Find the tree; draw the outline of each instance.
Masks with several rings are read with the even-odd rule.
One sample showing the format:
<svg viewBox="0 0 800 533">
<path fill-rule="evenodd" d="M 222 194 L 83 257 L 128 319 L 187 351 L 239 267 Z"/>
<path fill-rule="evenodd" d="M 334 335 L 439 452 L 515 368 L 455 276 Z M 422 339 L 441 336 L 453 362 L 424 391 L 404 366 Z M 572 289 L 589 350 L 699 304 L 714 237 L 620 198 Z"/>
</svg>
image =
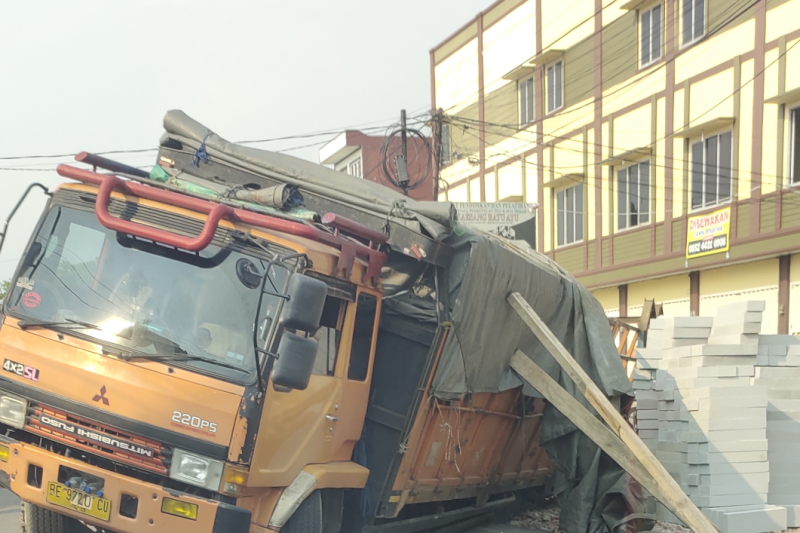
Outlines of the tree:
<svg viewBox="0 0 800 533">
<path fill-rule="evenodd" d="M 0 300 L 1 302 L 4 298 L 8 290 L 10 283 L 11 282 L 7 280 L 0 283 Z"/>
</svg>

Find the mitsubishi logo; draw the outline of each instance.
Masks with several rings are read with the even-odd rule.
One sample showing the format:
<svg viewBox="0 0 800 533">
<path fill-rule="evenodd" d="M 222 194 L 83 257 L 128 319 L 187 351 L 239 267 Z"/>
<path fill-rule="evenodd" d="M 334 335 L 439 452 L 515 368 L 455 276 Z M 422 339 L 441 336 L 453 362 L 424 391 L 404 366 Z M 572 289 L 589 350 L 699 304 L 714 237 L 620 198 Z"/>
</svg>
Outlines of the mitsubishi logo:
<svg viewBox="0 0 800 533">
<path fill-rule="evenodd" d="M 106 387 L 102 386 L 100 390 L 100 394 L 94 396 L 92 401 L 97 402 L 102 401 L 102 402 L 105 406 L 109 406 L 109 401 L 105 396 L 106 392 Z"/>
</svg>

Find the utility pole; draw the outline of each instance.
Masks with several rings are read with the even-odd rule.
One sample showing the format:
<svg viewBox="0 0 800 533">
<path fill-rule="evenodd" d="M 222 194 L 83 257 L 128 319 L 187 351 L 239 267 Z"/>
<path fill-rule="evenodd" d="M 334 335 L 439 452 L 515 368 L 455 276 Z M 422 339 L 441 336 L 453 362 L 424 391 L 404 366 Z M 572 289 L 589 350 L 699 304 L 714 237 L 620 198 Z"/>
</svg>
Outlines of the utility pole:
<svg viewBox="0 0 800 533">
<path fill-rule="evenodd" d="M 403 108 L 401 111 L 401 154 L 395 157 L 395 165 L 398 182 L 406 195 L 408 194 L 409 178 L 407 164 L 407 135 L 406 112 Z"/>
<path fill-rule="evenodd" d="M 443 122 L 443 112 L 441 108 L 433 114 L 433 134 L 432 143 L 433 159 L 431 172 L 432 172 L 434 182 L 433 187 L 433 200 L 438 202 L 439 186 L 440 172 L 442 161 L 442 154 L 443 144 L 442 140 Z"/>
</svg>

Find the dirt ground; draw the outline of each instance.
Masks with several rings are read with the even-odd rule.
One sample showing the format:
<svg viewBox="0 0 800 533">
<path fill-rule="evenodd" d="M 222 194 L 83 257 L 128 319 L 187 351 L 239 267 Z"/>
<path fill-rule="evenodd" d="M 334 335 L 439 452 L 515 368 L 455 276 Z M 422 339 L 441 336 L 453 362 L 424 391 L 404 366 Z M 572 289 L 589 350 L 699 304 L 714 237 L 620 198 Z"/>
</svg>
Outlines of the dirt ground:
<svg viewBox="0 0 800 533">
<path fill-rule="evenodd" d="M 559 521 L 560 509 L 555 505 L 550 505 L 544 507 L 530 510 L 515 518 L 511 521 L 511 525 L 522 527 L 533 530 L 550 531 L 557 533 L 564 533 L 559 528 Z M 691 529 L 675 524 L 658 521 L 652 531 L 667 533 L 691 533 Z M 786 533 L 800 533 L 800 528 L 790 528 Z"/>
</svg>

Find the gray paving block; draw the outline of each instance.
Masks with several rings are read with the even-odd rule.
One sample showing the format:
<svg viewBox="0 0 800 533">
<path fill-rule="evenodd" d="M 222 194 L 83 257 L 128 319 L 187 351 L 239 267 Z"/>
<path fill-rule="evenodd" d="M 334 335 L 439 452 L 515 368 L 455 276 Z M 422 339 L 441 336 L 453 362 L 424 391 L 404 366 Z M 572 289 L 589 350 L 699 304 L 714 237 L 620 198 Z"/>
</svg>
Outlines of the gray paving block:
<svg viewBox="0 0 800 533">
<path fill-rule="evenodd" d="M 699 496 L 691 497 L 692 501 L 699 507 L 715 507 L 728 506 L 751 505 L 766 504 L 767 499 L 767 495 L 763 494 L 748 494 L 744 495 L 733 495 L 711 496 Z"/>
<path fill-rule="evenodd" d="M 729 441 L 752 440 L 757 440 L 766 439 L 766 429 L 748 429 L 748 430 L 696 431 L 686 431 L 681 434 L 679 438 L 688 443 L 696 442 L 699 443 L 706 442 Z"/>
<path fill-rule="evenodd" d="M 686 421 L 687 429 L 691 431 L 697 429 L 705 432 L 719 430 L 729 430 L 733 431 L 744 430 L 764 429 L 766 432 L 767 424 L 766 417 L 760 418 L 738 419 L 724 419 L 714 418 L 706 419 L 690 417 L 688 421 Z"/>
<path fill-rule="evenodd" d="M 636 415 L 638 420 L 658 420 L 659 416 L 658 417 L 659 410 L 641 410 L 637 408 L 637 412 Z"/>
<path fill-rule="evenodd" d="M 637 426 L 639 431 L 646 430 L 653 430 L 651 429 L 659 430 L 659 424 L 658 420 L 647 419 L 643 419 L 639 418 L 637 421 Z"/>
<path fill-rule="evenodd" d="M 643 381 L 633 380 L 632 385 L 634 391 L 647 390 L 653 390 L 654 384 L 652 381 Z"/>
<path fill-rule="evenodd" d="M 706 328 L 712 327 L 714 321 L 714 317 L 700 317 L 696 316 L 686 317 L 671 317 L 661 316 L 650 321 L 649 329 L 661 330 L 669 327 Z"/>
<path fill-rule="evenodd" d="M 658 401 L 649 399 L 641 399 L 641 400 L 637 398 L 637 409 L 658 409 Z"/>
<path fill-rule="evenodd" d="M 638 433 L 639 437 L 643 440 L 647 439 L 650 440 L 654 440 L 658 439 L 658 433 L 659 433 L 657 429 L 640 429 Z"/>
<path fill-rule="evenodd" d="M 765 309 L 765 300 L 749 300 L 747 301 L 742 301 L 719 306 L 716 310 L 715 319 L 718 317 L 728 317 L 739 313 L 752 312 L 763 312 Z"/>
<path fill-rule="evenodd" d="M 765 461 L 750 463 L 723 463 L 704 465 L 689 465 L 689 468 L 686 470 L 687 474 L 708 475 L 741 474 L 749 474 L 761 472 L 770 472 L 769 462 Z"/>
<path fill-rule="evenodd" d="M 740 334 L 759 334 L 761 330 L 761 322 L 741 322 L 739 323 L 719 324 L 715 324 L 713 328 L 711 329 L 709 337 L 715 337 Z"/>
<path fill-rule="evenodd" d="M 790 356 L 794 355 L 796 356 L 800 356 L 800 345 L 789 345 L 787 350 L 787 354 Z"/>
<path fill-rule="evenodd" d="M 651 381 L 654 379 L 653 372 L 649 370 L 636 367 L 633 371 L 631 375 L 633 381 Z"/>
<path fill-rule="evenodd" d="M 800 390 L 794 389 L 769 389 L 767 392 L 769 400 L 784 399 L 800 399 Z"/>
<path fill-rule="evenodd" d="M 755 346 L 756 354 L 758 349 L 758 334 L 737 333 L 732 334 L 722 335 L 713 335 L 708 338 L 708 345 L 723 345 L 738 344 L 751 346 Z"/>
<path fill-rule="evenodd" d="M 714 325 L 722 325 L 734 323 L 752 322 L 761 323 L 763 319 L 763 311 L 749 311 L 751 312 L 733 313 L 722 316 L 723 315 L 717 315 L 714 319 Z"/>
<path fill-rule="evenodd" d="M 671 338 L 661 339 L 648 339 L 646 345 L 648 349 L 660 349 L 665 350 L 684 347 L 689 347 L 704 344 L 707 342 L 707 337 L 701 338 L 687 338 L 675 339 Z"/>
<path fill-rule="evenodd" d="M 770 481 L 770 472 L 759 472 L 761 473 L 739 474 L 698 475 L 698 486 L 723 486 L 721 485 L 738 486 L 746 490 L 755 486 L 766 484 Z M 762 492 L 757 490 L 754 492 Z"/>
<path fill-rule="evenodd" d="M 648 332 L 647 338 L 648 342 L 657 339 L 704 339 L 708 338 L 712 330 L 711 327 L 704 328 L 686 327 L 676 327 L 659 330 L 653 330 Z"/>
<path fill-rule="evenodd" d="M 786 508 L 779 506 L 765 505 L 756 507 L 745 506 L 722 508 L 712 508 L 703 510 L 715 525 L 720 528 L 723 533 L 763 533 L 786 530 L 788 524 Z"/>
<path fill-rule="evenodd" d="M 759 367 L 756 372 L 755 377 L 759 379 L 777 379 L 796 378 L 800 379 L 800 369 L 796 368 Z M 797 381 L 795 388 L 800 389 L 800 381 Z"/>
<path fill-rule="evenodd" d="M 652 359 L 662 359 L 664 351 L 660 348 L 652 348 L 647 347 L 643 348 L 636 348 L 636 355 L 637 361 L 639 358 Z"/>
<path fill-rule="evenodd" d="M 774 345 L 783 346 L 796 345 L 800 345 L 800 338 L 793 335 L 760 335 L 759 340 L 759 345 Z"/>
<path fill-rule="evenodd" d="M 701 443 L 692 443 L 688 444 L 687 451 L 690 453 L 705 453 L 734 452 L 767 451 L 770 449 L 768 439 L 761 439 L 763 440 L 741 441 L 717 442 Z"/>
<path fill-rule="evenodd" d="M 742 376 L 744 377 L 709 377 L 687 378 L 674 378 L 670 380 L 664 380 L 664 386 L 665 390 L 672 388 L 683 389 L 688 388 L 692 389 L 696 388 L 715 387 L 738 387 L 750 385 L 750 377 Z"/>
<path fill-rule="evenodd" d="M 733 344 L 712 344 L 696 345 L 691 347 L 693 356 L 728 356 L 745 355 L 756 356 L 758 353 L 758 344 L 743 344 L 736 342 Z"/>
<path fill-rule="evenodd" d="M 644 400 L 658 400 L 658 392 L 654 391 L 638 391 L 635 396 L 637 401 Z"/>
<path fill-rule="evenodd" d="M 763 483 L 743 484 L 703 485 L 690 488 L 688 492 L 691 497 L 702 496 L 714 497 L 719 496 L 745 495 L 752 494 L 765 496 L 768 500 L 768 482 Z"/>
<path fill-rule="evenodd" d="M 687 454 L 686 464 L 716 464 L 764 462 L 768 461 L 768 456 L 766 451 L 755 451 L 753 452 L 732 452 L 710 453 Z"/>
<path fill-rule="evenodd" d="M 691 411 L 681 409 L 681 413 L 686 412 L 688 416 L 695 420 L 767 420 L 767 407 L 732 408 L 731 406 L 717 406 L 713 408 L 700 409 Z"/>
<path fill-rule="evenodd" d="M 756 395 L 750 396 L 745 395 L 738 398 L 698 398 L 697 401 L 698 404 L 697 409 L 701 411 L 706 411 L 722 409 L 766 408 L 768 400 L 766 397 L 761 397 Z"/>
<path fill-rule="evenodd" d="M 795 528 L 800 527 L 800 502 L 795 504 L 785 505 L 787 513 L 787 527 Z"/>
<path fill-rule="evenodd" d="M 758 356 L 745 355 L 725 356 L 704 356 L 693 356 L 685 357 L 675 360 L 666 360 L 663 366 L 664 369 L 695 367 L 708 367 L 730 365 L 754 365 L 758 364 Z"/>
<path fill-rule="evenodd" d="M 683 389 L 675 393 L 684 399 L 690 398 L 697 399 L 709 398 L 712 399 L 727 399 L 740 398 L 744 396 L 752 398 L 763 398 L 765 401 L 764 405 L 766 406 L 767 394 L 767 389 L 759 386 L 752 386 L 748 384 L 747 386 L 737 387 L 703 387 L 691 389 Z"/>
</svg>

